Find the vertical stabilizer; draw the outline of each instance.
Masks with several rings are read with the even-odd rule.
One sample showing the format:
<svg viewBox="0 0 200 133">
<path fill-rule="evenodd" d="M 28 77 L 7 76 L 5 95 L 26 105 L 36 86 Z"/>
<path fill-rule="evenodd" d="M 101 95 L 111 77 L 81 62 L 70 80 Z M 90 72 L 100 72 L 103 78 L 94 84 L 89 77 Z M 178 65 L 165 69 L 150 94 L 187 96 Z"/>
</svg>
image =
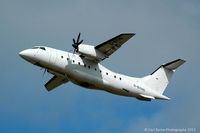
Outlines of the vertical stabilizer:
<svg viewBox="0 0 200 133">
<path fill-rule="evenodd" d="M 176 69 L 184 63 L 185 61 L 181 59 L 178 59 L 176 60 L 166 64 L 162 65 L 152 73 L 152 74 L 142 78 L 142 83 L 143 81 L 145 85 L 146 85 L 160 94 L 164 94 L 163 93 L 169 82 L 169 81 L 171 78 Z"/>
</svg>

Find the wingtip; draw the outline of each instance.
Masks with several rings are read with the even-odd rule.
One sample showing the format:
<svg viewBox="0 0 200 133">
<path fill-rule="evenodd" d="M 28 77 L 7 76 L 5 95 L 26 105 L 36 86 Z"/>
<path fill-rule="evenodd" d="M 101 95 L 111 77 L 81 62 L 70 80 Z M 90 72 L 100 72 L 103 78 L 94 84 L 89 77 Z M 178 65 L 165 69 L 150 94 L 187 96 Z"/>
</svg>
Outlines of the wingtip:
<svg viewBox="0 0 200 133">
<path fill-rule="evenodd" d="M 187 60 L 181 59 L 180 59 L 184 64 L 186 61 Z"/>
<path fill-rule="evenodd" d="M 175 61 L 178 61 L 186 62 L 186 60 L 180 58 Z"/>
<path fill-rule="evenodd" d="M 136 33 L 130 33 L 128 34 L 136 35 Z"/>
<path fill-rule="evenodd" d="M 120 35 L 132 35 L 133 36 L 137 34 L 135 33 L 130 33 L 132 32 L 128 33 L 129 32 L 125 33 L 121 33 Z"/>
</svg>

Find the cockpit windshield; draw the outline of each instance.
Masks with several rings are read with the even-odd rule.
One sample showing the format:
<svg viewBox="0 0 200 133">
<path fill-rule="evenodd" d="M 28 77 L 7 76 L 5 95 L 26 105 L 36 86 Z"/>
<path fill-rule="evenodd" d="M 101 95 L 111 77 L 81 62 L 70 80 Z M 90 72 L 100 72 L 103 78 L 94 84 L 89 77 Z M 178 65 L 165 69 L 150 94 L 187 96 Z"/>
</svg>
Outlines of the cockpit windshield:
<svg viewBox="0 0 200 133">
<path fill-rule="evenodd" d="M 42 47 L 36 46 L 31 49 L 39 49 L 46 50 L 45 47 Z"/>
<path fill-rule="evenodd" d="M 38 49 L 40 47 L 35 46 L 31 49 Z"/>
</svg>

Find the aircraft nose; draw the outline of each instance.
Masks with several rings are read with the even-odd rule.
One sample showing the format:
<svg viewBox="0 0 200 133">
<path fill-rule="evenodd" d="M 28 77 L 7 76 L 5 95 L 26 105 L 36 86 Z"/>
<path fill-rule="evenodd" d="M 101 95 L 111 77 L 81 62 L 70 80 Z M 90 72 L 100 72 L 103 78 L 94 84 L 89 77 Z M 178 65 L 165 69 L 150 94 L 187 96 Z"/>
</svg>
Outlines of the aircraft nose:
<svg viewBox="0 0 200 133">
<path fill-rule="evenodd" d="M 25 58 L 29 57 L 29 52 L 26 50 L 24 50 L 19 53 L 20 57 Z"/>
<path fill-rule="evenodd" d="M 32 51 L 28 49 L 26 50 L 24 50 L 19 53 L 19 56 L 26 60 L 30 62 L 33 60 L 34 60 L 34 55 Z"/>
</svg>

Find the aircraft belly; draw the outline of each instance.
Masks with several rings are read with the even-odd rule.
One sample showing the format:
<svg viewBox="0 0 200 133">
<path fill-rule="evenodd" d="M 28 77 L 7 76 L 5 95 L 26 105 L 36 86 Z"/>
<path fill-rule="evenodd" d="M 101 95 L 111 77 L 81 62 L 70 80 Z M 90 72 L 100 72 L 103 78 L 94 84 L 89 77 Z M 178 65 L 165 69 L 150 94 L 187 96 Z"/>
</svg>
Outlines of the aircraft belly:
<svg viewBox="0 0 200 133">
<path fill-rule="evenodd" d="M 76 70 L 71 70 L 71 72 L 66 74 L 68 75 L 67 76 L 70 81 L 76 84 L 87 88 L 94 89 L 101 89 L 101 86 L 103 81 L 99 78 L 94 75 L 91 74 L 80 70 L 74 69 Z"/>
<path fill-rule="evenodd" d="M 67 78 L 73 83 L 86 88 L 92 89 L 103 90 L 113 94 L 124 96 L 134 97 L 137 95 L 134 93 L 135 92 L 131 90 L 129 84 L 128 86 L 124 85 L 127 83 L 118 83 L 120 82 L 112 83 L 112 84 L 108 81 L 102 77 L 98 75 L 96 75 L 87 71 L 82 70 L 78 69 L 68 69 L 67 74 Z"/>
<path fill-rule="evenodd" d="M 123 96 L 135 97 L 135 93 L 133 92 L 132 91 L 129 87 L 127 90 L 127 88 L 120 85 L 118 86 L 114 85 L 116 86 L 107 85 L 104 90 L 110 93 Z"/>
</svg>

